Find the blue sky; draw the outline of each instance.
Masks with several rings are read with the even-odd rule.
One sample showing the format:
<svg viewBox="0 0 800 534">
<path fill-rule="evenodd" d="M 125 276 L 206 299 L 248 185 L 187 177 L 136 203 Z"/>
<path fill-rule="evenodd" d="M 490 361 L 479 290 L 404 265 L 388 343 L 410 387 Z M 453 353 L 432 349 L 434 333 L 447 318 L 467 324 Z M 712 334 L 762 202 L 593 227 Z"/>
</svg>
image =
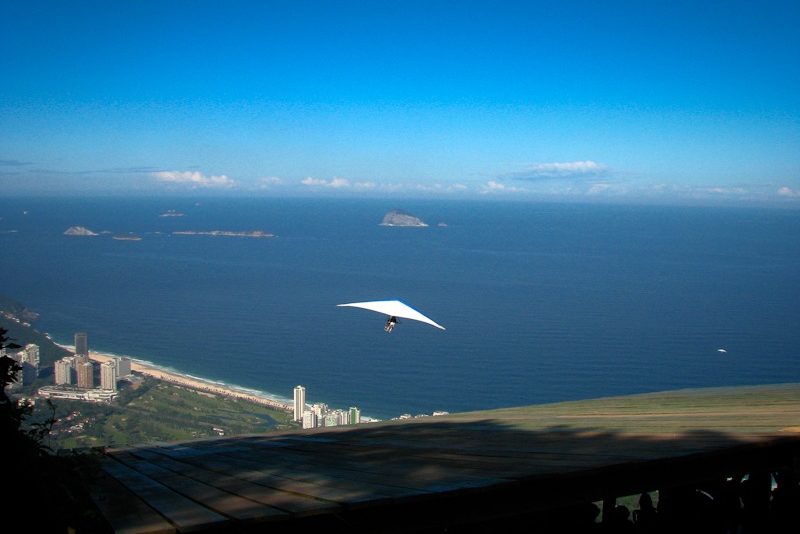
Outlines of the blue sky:
<svg viewBox="0 0 800 534">
<path fill-rule="evenodd" d="M 2 2 L 0 12 L 0 194 L 138 194 L 431 196 L 674 202 L 800 203 L 800 4 L 796 2 L 611 2 L 390 2 L 303 1 L 73 2 Z"/>
</svg>

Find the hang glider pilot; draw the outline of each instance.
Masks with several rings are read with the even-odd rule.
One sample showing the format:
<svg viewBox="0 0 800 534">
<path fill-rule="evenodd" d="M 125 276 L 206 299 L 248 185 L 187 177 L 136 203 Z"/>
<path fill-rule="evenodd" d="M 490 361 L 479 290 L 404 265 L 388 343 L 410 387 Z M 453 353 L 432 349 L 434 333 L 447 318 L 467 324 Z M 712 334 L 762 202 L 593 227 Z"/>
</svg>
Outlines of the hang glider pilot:
<svg viewBox="0 0 800 534">
<path fill-rule="evenodd" d="M 445 328 L 406 304 L 397 300 L 387 300 L 385 301 L 377 301 L 361 302 L 342 304 L 336 305 L 342 307 L 351 307 L 364 309 L 383 314 L 383 315 L 389 317 L 384 326 L 385 332 L 391 333 L 400 318 L 423 322 L 439 329 L 444 330 Z"/>
</svg>

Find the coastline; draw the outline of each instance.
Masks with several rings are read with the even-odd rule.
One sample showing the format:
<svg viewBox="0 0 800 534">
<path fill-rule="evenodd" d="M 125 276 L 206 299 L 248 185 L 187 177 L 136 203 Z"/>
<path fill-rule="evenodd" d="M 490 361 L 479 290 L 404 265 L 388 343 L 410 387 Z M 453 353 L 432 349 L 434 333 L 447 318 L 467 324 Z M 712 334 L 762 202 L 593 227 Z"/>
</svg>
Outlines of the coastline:
<svg viewBox="0 0 800 534">
<path fill-rule="evenodd" d="M 89 358 L 95 362 L 102 363 L 112 360 L 116 357 L 127 357 L 131 359 L 131 370 L 139 374 L 155 378 L 167 382 L 204 392 L 245 400 L 292 413 L 293 408 L 291 403 L 259 392 L 231 385 L 219 383 L 160 367 L 156 365 L 130 356 L 89 350 Z M 75 346 L 55 343 L 59 346 L 74 353 Z"/>
</svg>

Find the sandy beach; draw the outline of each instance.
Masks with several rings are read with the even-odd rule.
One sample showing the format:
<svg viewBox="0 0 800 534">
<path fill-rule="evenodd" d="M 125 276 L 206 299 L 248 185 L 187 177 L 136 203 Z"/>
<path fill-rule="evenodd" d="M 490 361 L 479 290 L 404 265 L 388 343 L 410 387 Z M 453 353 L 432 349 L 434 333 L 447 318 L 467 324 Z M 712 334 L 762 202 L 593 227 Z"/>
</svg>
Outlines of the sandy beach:
<svg viewBox="0 0 800 534">
<path fill-rule="evenodd" d="M 290 403 L 236 388 L 231 386 L 222 385 L 198 378 L 188 376 L 172 371 L 165 370 L 154 365 L 148 365 L 131 357 L 131 367 L 132 371 L 142 375 L 148 376 L 171 383 L 213 394 L 242 399 L 274 408 L 287 411 L 293 411 Z M 98 352 L 89 350 L 89 356 L 91 360 L 101 363 L 112 360 L 116 357 L 125 357 L 120 355 Z M 74 346 L 66 345 L 59 345 L 70 351 L 74 353 Z"/>
</svg>

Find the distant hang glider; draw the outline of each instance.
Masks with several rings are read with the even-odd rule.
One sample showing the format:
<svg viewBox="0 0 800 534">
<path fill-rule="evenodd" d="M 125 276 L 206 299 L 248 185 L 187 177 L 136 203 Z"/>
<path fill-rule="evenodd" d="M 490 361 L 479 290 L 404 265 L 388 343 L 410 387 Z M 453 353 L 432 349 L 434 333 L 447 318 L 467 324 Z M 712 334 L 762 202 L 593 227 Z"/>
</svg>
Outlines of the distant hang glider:
<svg viewBox="0 0 800 534">
<path fill-rule="evenodd" d="M 414 320 L 425 323 L 440 329 L 445 330 L 445 328 L 419 312 L 400 301 L 396 300 L 387 300 L 385 301 L 377 301 L 350 303 L 336 305 L 340 307 L 349 307 L 360 308 L 384 314 L 388 316 L 386 324 L 384 328 L 387 333 L 392 331 L 396 323 L 398 318 Z"/>
</svg>

